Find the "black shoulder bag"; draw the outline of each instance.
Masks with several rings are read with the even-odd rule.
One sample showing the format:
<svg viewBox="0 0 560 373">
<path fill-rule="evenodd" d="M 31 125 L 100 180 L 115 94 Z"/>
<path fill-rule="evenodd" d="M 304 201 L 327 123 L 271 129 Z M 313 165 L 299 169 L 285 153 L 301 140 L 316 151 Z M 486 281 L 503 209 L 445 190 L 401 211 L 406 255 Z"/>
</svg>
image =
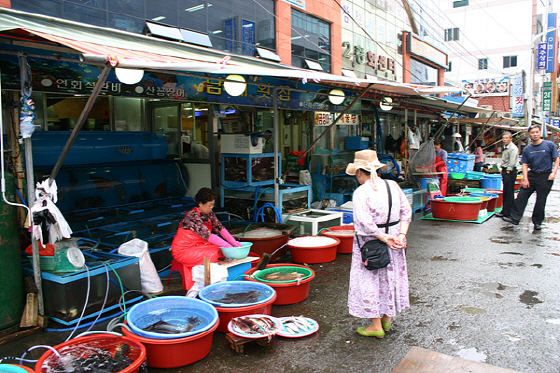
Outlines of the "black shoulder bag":
<svg viewBox="0 0 560 373">
<path fill-rule="evenodd" d="M 367 270 L 376 270 L 387 267 L 390 262 L 389 248 L 387 243 L 383 242 L 378 239 L 375 239 L 368 241 L 361 245 L 357 234 L 355 234 L 356 239 L 361 251 L 362 261 Z M 385 226 L 385 233 L 388 233 L 389 226 L 394 225 L 399 222 L 390 223 L 391 210 L 392 206 L 392 198 L 389 185 L 386 180 L 382 179 L 385 181 L 387 187 L 389 204 L 387 223 L 379 226 Z"/>
</svg>

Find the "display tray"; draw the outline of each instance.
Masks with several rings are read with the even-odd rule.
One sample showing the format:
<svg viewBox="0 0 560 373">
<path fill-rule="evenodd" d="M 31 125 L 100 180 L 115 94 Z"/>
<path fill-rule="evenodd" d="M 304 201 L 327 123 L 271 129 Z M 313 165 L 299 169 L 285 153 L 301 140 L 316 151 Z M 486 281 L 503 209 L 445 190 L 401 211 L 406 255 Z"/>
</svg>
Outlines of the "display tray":
<svg viewBox="0 0 560 373">
<path fill-rule="evenodd" d="M 500 212 L 503 209 L 499 208 L 498 208 L 493 211 L 495 212 L 490 212 L 485 215 L 480 217 L 476 220 L 469 221 L 461 220 L 442 219 L 434 218 L 431 213 L 428 214 L 420 218 L 420 220 L 429 220 L 450 221 L 457 222 L 470 223 L 474 223 L 479 224 L 483 223 L 489 219 L 496 213 Z"/>
</svg>

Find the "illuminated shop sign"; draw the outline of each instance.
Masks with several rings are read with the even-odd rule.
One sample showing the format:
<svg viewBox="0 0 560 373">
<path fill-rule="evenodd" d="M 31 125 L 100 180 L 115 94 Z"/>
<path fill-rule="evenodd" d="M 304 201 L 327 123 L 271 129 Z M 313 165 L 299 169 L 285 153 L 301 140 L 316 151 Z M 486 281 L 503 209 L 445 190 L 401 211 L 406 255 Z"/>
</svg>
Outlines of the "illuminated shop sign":
<svg viewBox="0 0 560 373">
<path fill-rule="evenodd" d="M 347 59 L 352 60 L 357 64 L 361 65 L 364 64 L 371 67 L 374 71 L 387 71 L 391 72 L 395 75 L 395 60 L 392 58 L 383 55 L 379 55 L 370 51 L 366 51 L 364 47 L 358 46 L 352 47 L 351 43 L 347 41 L 342 42 L 343 50 L 343 57 Z"/>
<path fill-rule="evenodd" d="M 338 115 L 338 114 L 327 112 L 315 112 L 315 125 L 320 126 L 327 126 L 332 124 Z M 359 125 L 360 121 L 359 115 L 351 114 L 344 114 L 337 123 L 337 125 Z"/>
<path fill-rule="evenodd" d="M 407 52 L 424 58 L 442 67 L 448 68 L 448 56 L 444 53 L 427 43 L 408 33 L 407 38 Z"/>
</svg>

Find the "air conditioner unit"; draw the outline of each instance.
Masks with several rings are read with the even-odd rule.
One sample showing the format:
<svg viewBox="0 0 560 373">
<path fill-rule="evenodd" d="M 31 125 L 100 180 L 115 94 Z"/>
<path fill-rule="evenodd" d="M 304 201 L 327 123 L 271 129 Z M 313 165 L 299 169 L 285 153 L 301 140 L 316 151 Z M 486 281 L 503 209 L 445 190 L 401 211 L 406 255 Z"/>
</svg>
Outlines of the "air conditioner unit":
<svg viewBox="0 0 560 373">
<path fill-rule="evenodd" d="M 478 118 L 480 118 L 487 119 L 491 117 L 493 112 L 482 112 L 478 114 Z"/>
<path fill-rule="evenodd" d="M 503 118 L 513 118 L 513 114 L 510 112 L 505 112 L 507 113 L 503 113 Z"/>
</svg>

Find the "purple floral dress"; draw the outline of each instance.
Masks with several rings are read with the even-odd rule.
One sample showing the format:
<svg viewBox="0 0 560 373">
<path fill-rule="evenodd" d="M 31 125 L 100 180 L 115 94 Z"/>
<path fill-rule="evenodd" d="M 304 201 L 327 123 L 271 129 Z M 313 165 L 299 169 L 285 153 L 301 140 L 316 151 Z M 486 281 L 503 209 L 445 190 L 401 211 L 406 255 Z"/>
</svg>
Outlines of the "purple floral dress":
<svg viewBox="0 0 560 373">
<path fill-rule="evenodd" d="M 384 315 L 392 317 L 398 312 L 410 308 L 406 258 L 404 249 L 390 250 L 391 263 L 385 268 L 371 271 L 365 268 L 361 260 L 361 253 L 356 239 L 354 238 L 348 300 L 349 313 L 355 317 L 364 318 L 378 318 Z M 388 214 L 388 199 L 386 185 L 382 179 L 376 179 L 377 190 L 373 190 L 370 179 L 355 190 L 353 195 L 354 217 L 354 227 L 361 244 L 373 238 L 374 234 L 384 233 L 386 228 L 379 228 L 376 224 L 386 224 Z M 391 222 L 402 220 L 410 222 L 412 214 L 409 201 L 396 182 L 388 181 L 392 195 Z M 396 237 L 400 231 L 400 223 L 389 227 L 389 234 Z"/>
</svg>

